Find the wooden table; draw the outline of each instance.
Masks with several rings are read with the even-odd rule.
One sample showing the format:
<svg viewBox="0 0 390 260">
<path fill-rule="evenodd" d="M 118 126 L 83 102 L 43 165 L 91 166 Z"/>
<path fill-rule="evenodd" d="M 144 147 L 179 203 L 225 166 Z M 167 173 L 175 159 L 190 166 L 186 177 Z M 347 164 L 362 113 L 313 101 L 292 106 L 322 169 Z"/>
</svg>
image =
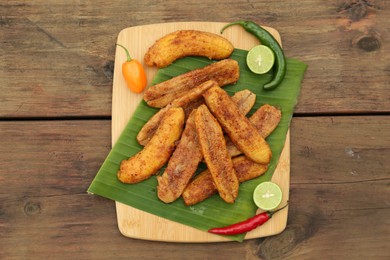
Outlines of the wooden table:
<svg viewBox="0 0 390 260">
<path fill-rule="evenodd" d="M 390 209 L 389 204 L 390 156 L 390 6 L 388 1 L 343 0 L 263 1 L 182 1 L 177 0 L 163 1 L 16 1 L 3 1 L 0 5 L 0 209 L 0 259 L 52 258 L 75 259 L 138 259 L 142 258 L 191 259 L 390 259 Z M 113 63 L 116 37 L 121 29 L 138 25 L 178 21 L 233 21 L 238 19 L 247 19 L 276 28 L 281 34 L 286 55 L 300 59 L 309 65 L 291 127 L 291 176 L 289 218 L 286 230 L 279 235 L 237 243 L 183 244 L 144 241 L 126 238 L 118 232 L 114 202 L 97 196 L 87 195 L 86 190 L 111 148 L 111 108 Z"/>
</svg>

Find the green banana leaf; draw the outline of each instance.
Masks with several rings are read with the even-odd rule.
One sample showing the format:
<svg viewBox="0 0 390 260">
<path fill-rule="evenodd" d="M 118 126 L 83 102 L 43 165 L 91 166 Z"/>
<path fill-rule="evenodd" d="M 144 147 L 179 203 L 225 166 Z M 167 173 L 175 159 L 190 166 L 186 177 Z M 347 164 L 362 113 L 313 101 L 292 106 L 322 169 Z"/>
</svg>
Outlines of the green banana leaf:
<svg viewBox="0 0 390 260">
<path fill-rule="evenodd" d="M 95 194 L 126 204 L 143 211 L 205 231 L 211 228 L 224 226 L 244 220 L 254 215 L 257 209 L 252 200 L 252 194 L 255 187 L 260 183 L 271 179 L 284 145 L 286 136 L 297 100 L 305 71 L 307 66 L 303 63 L 295 59 L 287 58 L 287 73 L 282 83 L 276 88 L 272 90 L 265 90 L 261 87 L 273 77 L 272 71 L 263 75 L 256 75 L 250 72 L 246 64 L 247 51 L 236 49 L 230 57 L 238 61 L 240 68 L 240 79 L 236 84 L 223 87 L 231 95 L 240 90 L 248 89 L 257 94 L 256 102 L 249 116 L 263 104 L 268 104 L 276 106 L 282 110 L 282 117 L 278 126 L 267 139 L 273 154 L 268 170 L 264 175 L 259 178 L 240 184 L 239 195 L 234 204 L 226 204 L 217 194 L 210 198 L 194 206 L 185 206 L 181 198 L 170 204 L 165 204 L 158 199 L 156 192 L 157 181 L 155 176 L 138 184 L 128 185 L 118 181 L 116 175 L 122 160 L 127 159 L 140 151 L 142 147 L 136 142 L 136 135 L 145 123 L 158 109 L 149 107 L 143 100 L 139 105 L 107 157 L 90 186 L 87 192 Z M 194 69 L 206 66 L 214 61 L 200 57 L 186 57 L 175 62 L 171 65 L 158 71 L 151 84 L 155 84 Z M 243 241 L 245 234 L 226 237 L 233 240 Z M 205 164 L 201 164 L 197 172 L 206 168 Z"/>
</svg>

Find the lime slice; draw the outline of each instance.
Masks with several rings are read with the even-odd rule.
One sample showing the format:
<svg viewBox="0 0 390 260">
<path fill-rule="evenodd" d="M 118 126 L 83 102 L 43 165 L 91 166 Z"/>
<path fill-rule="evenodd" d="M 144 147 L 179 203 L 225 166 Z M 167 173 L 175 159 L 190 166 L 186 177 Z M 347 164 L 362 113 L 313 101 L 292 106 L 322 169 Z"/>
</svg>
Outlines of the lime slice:
<svg viewBox="0 0 390 260">
<path fill-rule="evenodd" d="M 246 61 L 249 68 L 253 73 L 258 74 L 264 74 L 271 70 L 274 64 L 275 60 L 274 52 L 267 46 L 263 45 L 257 45 L 250 50 L 247 55 Z"/>
<path fill-rule="evenodd" d="M 254 191 L 253 198 L 254 201 L 257 206 L 261 209 L 266 211 L 270 211 L 276 209 L 280 204 L 282 200 L 282 192 L 279 186 L 276 184 L 272 182 L 263 182 L 256 187 Z"/>
</svg>

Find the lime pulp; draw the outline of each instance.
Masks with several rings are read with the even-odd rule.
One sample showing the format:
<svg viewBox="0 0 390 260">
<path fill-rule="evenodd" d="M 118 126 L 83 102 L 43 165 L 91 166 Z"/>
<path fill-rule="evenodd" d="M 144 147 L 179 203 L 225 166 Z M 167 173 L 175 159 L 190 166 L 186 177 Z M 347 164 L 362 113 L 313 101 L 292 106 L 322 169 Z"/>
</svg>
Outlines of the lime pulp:
<svg viewBox="0 0 390 260">
<path fill-rule="evenodd" d="M 263 182 L 258 185 L 255 189 L 253 195 L 253 199 L 255 204 L 261 209 L 266 211 L 270 211 L 276 209 L 280 204 L 282 200 L 282 192 L 279 186 L 276 184 L 272 182 Z"/>
<path fill-rule="evenodd" d="M 254 47 L 248 52 L 246 59 L 246 62 L 249 68 L 253 73 L 258 74 L 264 74 L 271 70 L 275 62 L 275 57 L 274 53 L 268 46 L 262 45 L 258 45 Z"/>
</svg>

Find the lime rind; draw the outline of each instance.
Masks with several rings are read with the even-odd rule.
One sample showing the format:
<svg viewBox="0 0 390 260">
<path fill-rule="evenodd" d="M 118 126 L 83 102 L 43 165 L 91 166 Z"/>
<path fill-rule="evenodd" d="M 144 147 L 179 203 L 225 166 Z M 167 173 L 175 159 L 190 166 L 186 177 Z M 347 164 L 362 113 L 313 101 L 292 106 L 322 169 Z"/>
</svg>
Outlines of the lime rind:
<svg viewBox="0 0 390 260">
<path fill-rule="evenodd" d="M 254 47 L 248 52 L 246 59 L 246 62 L 248 67 L 253 73 L 258 74 L 264 74 L 270 71 L 272 68 L 275 62 L 275 57 L 274 53 L 268 46 L 262 45 L 258 45 Z"/>
<path fill-rule="evenodd" d="M 253 199 L 256 206 L 263 210 L 268 211 L 270 211 L 276 209 L 280 204 L 282 200 L 282 192 L 279 186 L 276 184 L 272 182 L 263 182 L 258 185 L 255 189 L 253 195 Z"/>
</svg>

